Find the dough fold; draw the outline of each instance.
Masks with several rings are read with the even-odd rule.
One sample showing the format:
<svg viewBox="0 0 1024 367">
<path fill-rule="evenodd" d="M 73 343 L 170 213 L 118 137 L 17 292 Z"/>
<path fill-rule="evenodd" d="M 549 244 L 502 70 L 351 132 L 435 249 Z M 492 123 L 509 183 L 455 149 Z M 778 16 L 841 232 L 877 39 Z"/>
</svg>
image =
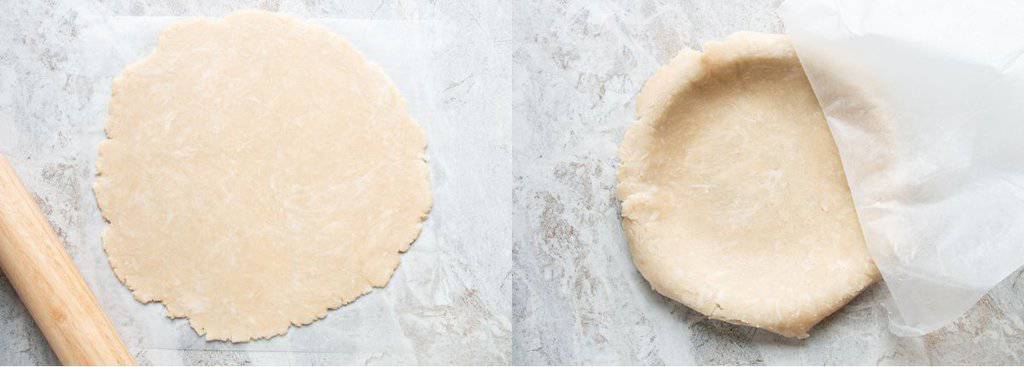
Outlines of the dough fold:
<svg viewBox="0 0 1024 367">
<path fill-rule="evenodd" d="M 744 32 L 730 36 L 723 42 L 706 44 L 704 52 L 682 51 L 648 81 L 637 99 L 638 121 L 629 129 L 621 145 L 618 196 L 621 201 L 623 221 L 635 265 L 656 291 L 714 319 L 757 327 L 789 337 L 805 338 L 814 325 L 840 308 L 880 276 L 868 254 L 836 148 L 823 115 L 790 42 L 786 36 Z"/>
</svg>

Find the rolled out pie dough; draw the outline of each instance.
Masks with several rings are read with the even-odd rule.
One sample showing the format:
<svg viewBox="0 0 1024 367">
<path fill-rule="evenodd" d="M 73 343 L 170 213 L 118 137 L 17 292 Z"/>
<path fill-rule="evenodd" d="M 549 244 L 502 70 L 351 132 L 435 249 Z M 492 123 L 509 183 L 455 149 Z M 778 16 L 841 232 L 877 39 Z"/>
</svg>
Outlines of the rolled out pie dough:
<svg viewBox="0 0 1024 367">
<path fill-rule="evenodd" d="M 408 114 L 402 97 L 380 68 L 368 62 L 343 39 L 322 28 L 268 12 L 245 11 L 217 20 L 190 20 L 172 26 L 161 35 L 156 51 L 143 61 L 127 68 L 114 84 L 106 130 L 109 137 L 100 147 L 99 174 L 95 191 L 104 216 L 110 224 L 102 239 L 112 268 L 140 302 L 162 301 L 171 317 L 187 317 L 194 330 L 212 340 L 246 341 L 285 333 L 290 325 L 304 325 L 388 282 L 401 258 L 419 232 L 431 204 L 424 132 Z"/>
<path fill-rule="evenodd" d="M 807 337 L 810 329 L 880 277 L 867 252 L 838 154 L 822 112 L 787 36 L 739 32 L 723 42 L 706 44 L 705 52 L 683 51 L 650 79 L 637 99 L 639 121 L 630 128 L 620 148 L 619 196 L 634 263 L 655 290 L 711 318 L 761 328 L 789 337 Z"/>
</svg>

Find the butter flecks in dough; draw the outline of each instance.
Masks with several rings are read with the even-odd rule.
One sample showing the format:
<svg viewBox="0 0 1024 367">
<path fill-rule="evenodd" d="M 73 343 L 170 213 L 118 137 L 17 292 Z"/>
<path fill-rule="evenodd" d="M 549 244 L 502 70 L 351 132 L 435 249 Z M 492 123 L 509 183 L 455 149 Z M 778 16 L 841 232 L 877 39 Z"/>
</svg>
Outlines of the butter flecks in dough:
<svg viewBox="0 0 1024 367">
<path fill-rule="evenodd" d="M 162 301 L 171 317 L 187 317 L 193 328 L 210 340 L 244 341 L 286 333 L 290 325 L 308 324 L 377 287 L 385 286 L 420 229 L 431 204 L 424 132 L 408 114 L 403 98 L 380 68 L 368 62 L 343 39 L 320 27 L 268 12 L 242 11 L 220 20 L 188 20 L 172 26 L 162 34 L 154 54 L 127 69 L 115 80 L 106 129 L 109 138 L 100 145 L 99 175 L 94 189 L 104 216 L 110 223 L 102 239 L 112 268 L 140 302 Z"/>
<path fill-rule="evenodd" d="M 704 53 L 684 50 L 649 80 L 637 100 L 639 120 L 630 128 L 620 148 L 619 196 L 634 263 L 656 291 L 714 319 L 758 327 L 789 337 L 807 338 L 809 330 L 880 277 L 868 254 L 836 148 L 823 115 L 787 36 L 740 32 L 719 43 L 707 43 Z"/>
</svg>

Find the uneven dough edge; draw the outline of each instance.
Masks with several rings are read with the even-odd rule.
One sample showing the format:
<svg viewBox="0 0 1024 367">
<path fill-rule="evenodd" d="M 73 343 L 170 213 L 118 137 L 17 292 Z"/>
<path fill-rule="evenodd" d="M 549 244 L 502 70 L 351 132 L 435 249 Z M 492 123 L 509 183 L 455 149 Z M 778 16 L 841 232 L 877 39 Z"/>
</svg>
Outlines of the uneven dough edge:
<svg viewBox="0 0 1024 367">
<path fill-rule="evenodd" d="M 170 319 L 185 318 L 196 333 L 209 341 L 226 341 L 237 343 L 273 338 L 287 333 L 292 326 L 298 327 L 310 324 L 326 317 L 328 312 L 342 307 L 371 292 L 375 288 L 383 288 L 388 284 L 401 263 L 400 258 L 390 270 L 383 282 L 367 280 L 368 286 L 357 295 L 349 299 L 338 297 L 337 302 L 324 307 L 314 315 L 289 321 L 278 326 L 275 330 L 262 335 L 239 338 L 234 335 L 211 335 L 205 326 L 188 317 L 184 307 L 175 300 L 161 298 L 134 283 L 131 277 L 119 270 L 119 264 L 130 260 L 113 255 L 107 248 L 108 239 L 118 233 L 117 217 L 122 214 L 115 213 L 102 197 L 108 195 L 106 188 L 110 185 L 109 158 L 104 152 L 110 149 L 112 144 L 117 144 L 118 129 L 126 123 L 110 112 L 103 127 L 107 138 L 99 143 L 97 162 L 97 177 L 92 186 L 102 218 L 108 223 L 101 235 L 101 241 L 110 266 L 118 280 L 130 290 L 134 299 L 145 304 L 156 302 L 163 305 Z M 161 32 L 157 45 L 150 54 L 128 65 L 113 81 L 110 107 L 120 102 L 116 95 L 123 92 L 126 79 L 132 74 L 136 73 L 157 57 L 166 42 L 166 35 L 178 29 L 190 27 L 198 23 L 216 27 L 224 27 L 241 17 L 271 13 L 261 10 L 241 10 L 223 17 L 197 18 L 177 22 Z M 312 33 L 330 36 L 333 42 L 339 42 L 360 57 L 366 67 L 387 83 L 388 92 L 395 96 L 397 107 L 408 112 L 407 102 L 394 83 L 381 67 L 366 57 L 361 51 L 346 40 L 323 26 L 292 17 L 275 14 L 277 20 Z M 417 136 L 422 143 L 417 149 L 419 159 L 423 162 L 420 172 L 429 190 L 431 179 L 426 151 L 428 144 L 425 130 L 412 116 L 408 116 L 407 122 L 416 128 Z M 407 252 L 422 232 L 423 224 L 433 207 L 433 194 L 428 194 L 417 224 L 408 239 L 398 247 L 396 253 L 400 255 Z"/>
<path fill-rule="evenodd" d="M 645 147 L 650 146 L 657 138 L 655 131 L 659 117 L 668 111 L 675 97 L 709 75 L 713 69 L 732 66 L 752 61 L 772 59 L 799 61 L 788 37 L 783 35 L 739 31 L 722 41 L 705 43 L 703 53 L 688 49 L 681 50 L 670 62 L 659 69 L 646 83 L 637 97 L 637 120 L 627 131 L 619 148 L 620 165 L 617 192 L 622 208 L 623 226 L 626 232 L 634 264 L 655 291 L 687 306 L 712 319 L 764 329 L 786 337 L 807 338 L 811 328 L 852 300 L 867 287 L 881 279 L 880 274 L 872 264 L 873 272 L 865 277 L 855 286 L 856 290 L 824 308 L 821 312 L 798 319 L 768 323 L 732 318 L 720 313 L 721 308 L 713 299 L 687 290 L 699 288 L 679 285 L 687 279 L 667 276 L 668 272 L 655 270 L 646 260 L 660 256 L 636 245 L 645 237 L 643 224 L 655 219 L 642 217 L 644 205 L 652 199 L 651 194 L 656 188 L 644 182 L 642 176 Z"/>
</svg>

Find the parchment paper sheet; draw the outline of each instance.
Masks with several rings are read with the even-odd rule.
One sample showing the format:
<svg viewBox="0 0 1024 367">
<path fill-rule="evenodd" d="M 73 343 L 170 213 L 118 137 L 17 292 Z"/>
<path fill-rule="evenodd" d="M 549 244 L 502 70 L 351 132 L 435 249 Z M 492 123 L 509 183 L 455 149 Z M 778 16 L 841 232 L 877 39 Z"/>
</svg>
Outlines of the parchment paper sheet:
<svg viewBox="0 0 1024 367">
<path fill-rule="evenodd" d="M 436 262 L 432 229 L 428 220 L 420 237 L 403 259 L 398 272 L 388 286 L 402 289 L 414 299 L 406 305 L 392 305 L 388 297 L 374 297 L 372 293 L 338 310 L 329 312 L 327 317 L 308 326 L 290 329 L 287 335 L 249 343 L 206 342 L 193 331 L 183 319 L 169 320 L 161 304 L 144 305 L 130 299 L 127 289 L 113 278 L 105 257 L 82 264 L 82 274 L 100 284 L 93 287 L 98 297 L 118 308 L 109 315 L 117 325 L 131 325 L 119 328 L 132 349 L 147 349 L 158 354 L 160 350 L 243 350 L 252 352 L 341 353 L 359 358 L 345 363 L 416 363 L 414 352 L 402 329 L 398 318 L 415 318 L 417 313 L 400 311 L 432 304 L 430 287 L 410 283 L 429 281 Z M 426 70 L 436 70 L 422 65 L 430 62 L 432 53 L 450 39 L 451 29 L 438 22 L 323 19 L 304 19 L 322 25 L 344 37 L 371 61 L 381 66 L 402 92 L 413 117 L 422 125 L 430 125 L 436 86 L 430 81 L 437 79 L 421 74 Z M 83 61 L 81 71 L 89 80 L 102 80 L 106 83 L 93 88 L 96 105 L 87 107 L 98 111 L 95 115 L 105 119 L 106 104 L 110 98 L 110 82 L 128 65 L 144 58 L 155 48 L 159 34 L 164 28 L 186 18 L 168 17 L 114 17 L 99 25 L 83 30 L 81 40 L 73 51 Z M 90 233 L 100 233 L 105 223 L 98 219 L 88 224 Z M 98 122 L 97 130 L 90 132 L 94 144 L 105 138 Z"/>
<path fill-rule="evenodd" d="M 961 316 L 997 283 L 1024 264 L 1024 40 L 1024 3 L 1012 1 L 878 1 L 790 0 L 779 9 L 836 140 L 870 251 L 880 269 L 892 296 L 889 309 L 894 332 L 918 335 L 936 330 Z"/>
</svg>

